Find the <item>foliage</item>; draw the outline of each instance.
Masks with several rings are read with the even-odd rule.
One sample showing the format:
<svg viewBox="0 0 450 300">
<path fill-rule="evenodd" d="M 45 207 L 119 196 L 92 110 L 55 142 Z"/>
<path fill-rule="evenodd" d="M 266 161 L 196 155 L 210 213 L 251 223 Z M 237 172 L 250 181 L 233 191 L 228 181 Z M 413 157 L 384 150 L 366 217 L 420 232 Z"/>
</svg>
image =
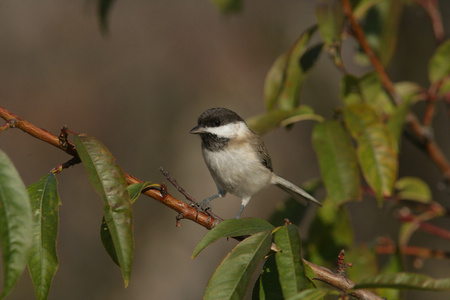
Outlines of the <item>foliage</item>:
<svg viewBox="0 0 450 300">
<path fill-rule="evenodd" d="M 304 31 L 288 50 L 276 59 L 267 75 L 264 89 L 266 113 L 249 119 L 247 124 L 261 135 L 279 127 L 290 127 L 304 119 L 316 122 L 311 135 L 322 177 L 312 185 L 311 192 L 323 188 L 326 192 L 321 209 L 315 215 L 308 227 L 307 238 L 300 239 L 298 227 L 287 221 L 281 226 L 279 219 L 287 216 L 295 223 L 306 211 L 287 200 L 272 217 L 271 223 L 255 218 L 223 221 L 204 236 L 193 253 L 194 258 L 210 244 L 223 237 L 232 237 L 239 241 L 214 272 L 205 290 L 205 299 L 242 299 L 248 292 L 253 273 L 262 265 L 252 292 L 253 299 L 318 299 L 339 293 L 313 281 L 318 276 L 302 258 L 330 268 L 338 259 L 338 274 L 346 281 L 346 264 L 338 254 L 344 248 L 347 252 L 347 260 L 353 261 L 354 268 L 347 273 L 358 283 L 353 289 L 372 288 L 379 296 L 399 298 L 398 290 L 417 289 L 437 291 L 450 290 L 450 278 L 434 279 L 426 275 L 405 272 L 402 262 L 405 255 L 420 256 L 423 250 L 409 245 L 411 236 L 420 229 L 441 238 L 449 239 L 449 232 L 428 222 L 449 215 L 448 211 L 435 201 L 428 185 L 420 178 L 410 176 L 398 178 L 402 136 L 407 133 L 445 174 L 450 168 L 432 137 L 424 133 L 431 123 L 435 102 L 450 98 L 450 40 L 440 42 L 428 65 L 429 87 L 423 87 L 413 82 L 392 82 L 385 70 L 394 57 L 402 10 L 410 1 L 367 0 L 349 1 L 322 1 L 318 2 L 316 14 L 317 23 Z M 31 275 L 37 299 L 47 299 L 53 278 L 58 268 L 57 243 L 60 199 L 58 192 L 56 176 L 64 167 L 52 171 L 26 189 L 16 169 L 5 153 L 0 150 L 0 235 L 4 273 L 1 299 L 7 297 L 27 264 Z M 148 182 L 128 185 L 124 173 L 107 147 L 94 137 L 84 134 L 74 134 L 75 148 L 73 156 L 83 164 L 90 182 L 102 200 L 103 208 L 100 236 L 106 251 L 121 270 L 125 286 L 129 283 L 134 249 L 132 204 L 144 190 L 163 187 Z M 409 213 L 396 216 L 401 224 L 397 240 L 382 244 L 376 240 L 370 246 L 355 243 L 353 226 L 347 208 L 350 202 L 374 200 L 380 208 L 387 203 Z M 340 97 L 341 103 L 332 119 L 327 119 L 302 102 L 302 87 L 323 52 L 327 52 L 333 64 L 342 72 Z M 374 70 L 360 76 L 348 73 L 341 57 L 341 45 L 354 36 L 360 45 L 354 51 L 355 60 L 362 64 L 374 66 Z M 223 13 L 232 13 L 242 9 L 242 1 L 213 1 Z M 98 0 L 101 25 L 106 30 L 109 11 L 114 1 Z M 426 102 L 422 124 L 411 110 L 417 101 Z M 388 254 L 388 263 L 382 266 L 377 258 L 382 254 Z M 0 131 L 14 126 L 7 122 Z M 320 33 L 322 41 L 312 45 Z"/>
</svg>

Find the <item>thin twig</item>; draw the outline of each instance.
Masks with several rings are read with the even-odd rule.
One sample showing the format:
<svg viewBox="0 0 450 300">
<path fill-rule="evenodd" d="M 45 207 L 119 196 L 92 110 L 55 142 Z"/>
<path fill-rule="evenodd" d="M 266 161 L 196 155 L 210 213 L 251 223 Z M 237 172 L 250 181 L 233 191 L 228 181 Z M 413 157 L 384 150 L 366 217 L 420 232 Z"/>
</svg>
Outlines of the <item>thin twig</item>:
<svg viewBox="0 0 450 300">
<path fill-rule="evenodd" d="M 159 168 L 161 169 L 159 169 L 171 184 L 175 187 L 176 187 L 179 192 L 189 201 L 195 203 L 197 202 L 187 191 L 178 184 L 177 180 L 170 176 L 169 172 L 167 171 L 162 167 Z"/>
<path fill-rule="evenodd" d="M 176 187 L 179 192 L 183 195 L 184 195 L 187 200 L 191 202 L 191 204 L 194 204 L 198 211 L 199 209 L 198 202 L 183 188 L 181 187 L 177 181 L 177 180 L 170 176 L 169 171 L 168 173 L 164 168 L 160 167 L 160 170 L 167 179 L 170 183 L 171 182 L 174 187 Z M 206 213 L 212 217 L 220 221 L 223 221 L 223 219 L 215 214 L 209 209 L 208 209 L 204 212 Z M 178 217 L 181 218 L 181 216 Z"/>
</svg>

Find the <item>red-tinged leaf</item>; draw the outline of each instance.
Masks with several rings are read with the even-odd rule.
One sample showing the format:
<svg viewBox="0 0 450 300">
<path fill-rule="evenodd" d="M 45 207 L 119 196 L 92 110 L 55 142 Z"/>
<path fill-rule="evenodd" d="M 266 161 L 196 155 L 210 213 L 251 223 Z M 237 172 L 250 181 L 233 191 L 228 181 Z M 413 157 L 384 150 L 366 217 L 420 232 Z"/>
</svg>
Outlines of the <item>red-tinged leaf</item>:
<svg viewBox="0 0 450 300">
<path fill-rule="evenodd" d="M 306 47 L 318 26 L 313 26 L 304 32 L 290 50 L 286 53 L 281 55 L 275 62 L 269 71 L 266 77 L 264 91 L 266 108 L 270 111 L 275 109 L 277 105 L 282 110 L 294 109 L 298 105 L 301 88 L 309 72 L 317 60 L 322 50 L 322 44 L 311 48 Z"/>
<path fill-rule="evenodd" d="M 360 189 L 361 180 L 356 153 L 350 137 L 341 124 L 336 121 L 328 121 L 316 124 L 313 133 L 313 145 L 318 157 L 321 172 L 327 191 L 328 198 L 334 203 L 338 205 L 351 200 L 360 200 L 361 196 L 361 187 Z"/>
<path fill-rule="evenodd" d="M 194 258 L 203 250 L 208 246 L 223 237 L 233 237 L 249 235 L 269 230 L 273 230 L 275 227 L 266 221 L 261 219 L 255 218 L 245 218 L 241 219 L 232 219 L 226 220 L 220 223 L 211 230 L 204 236 L 195 249 L 191 257 Z"/>
<path fill-rule="evenodd" d="M 61 203 L 57 188 L 57 181 L 54 174 L 50 173 L 41 178 L 39 181 L 29 186 L 28 191 L 33 212 L 33 241 L 32 250 L 28 258 L 28 266 L 35 291 L 36 298 L 40 300 L 47 299 L 49 293 L 53 278 L 58 268 L 58 259 L 56 247 L 58 233 L 59 219 L 59 209 L 58 207 Z"/>
<path fill-rule="evenodd" d="M 392 192 L 397 175 L 398 165 L 396 147 L 392 137 L 382 120 L 370 106 L 364 103 L 357 103 L 347 106 L 344 110 L 344 116 L 346 125 L 348 129 L 357 143 L 357 155 L 364 177 L 372 189 L 376 192 L 377 197 L 381 202 L 383 196 L 390 196 Z"/>
<path fill-rule="evenodd" d="M 204 296 L 204 300 L 215 299 L 243 299 L 245 295 L 252 275 L 257 265 L 269 252 L 272 238 L 271 231 L 264 231 L 255 234 L 245 239 L 233 248 L 233 250 L 226 256 L 209 281 Z"/>
<path fill-rule="evenodd" d="M 112 239 L 124 280 L 126 287 L 130 278 L 134 244 L 133 237 L 133 220 L 131 203 L 124 174 L 120 167 L 115 163 L 115 159 L 105 145 L 93 137 L 83 134 L 75 135 L 75 143 L 77 151 L 86 170 L 91 184 L 103 200 L 103 212 L 106 223 L 111 234 Z"/>
<path fill-rule="evenodd" d="M 354 287 L 354 289 L 379 288 L 411 289 L 423 290 L 440 291 L 446 291 L 450 290 L 450 278 L 434 279 L 426 275 L 421 274 L 407 273 L 395 273 L 393 274 L 382 274 L 371 277 L 363 280 Z"/>
<path fill-rule="evenodd" d="M 31 249 L 32 239 L 32 218 L 30 202 L 26 188 L 20 176 L 11 161 L 5 153 L 0 150 L 0 238 L 3 263 L 3 290 L 0 295 L 0 299 L 5 298 L 10 292 L 16 283 L 25 268 L 28 256 Z"/>
</svg>

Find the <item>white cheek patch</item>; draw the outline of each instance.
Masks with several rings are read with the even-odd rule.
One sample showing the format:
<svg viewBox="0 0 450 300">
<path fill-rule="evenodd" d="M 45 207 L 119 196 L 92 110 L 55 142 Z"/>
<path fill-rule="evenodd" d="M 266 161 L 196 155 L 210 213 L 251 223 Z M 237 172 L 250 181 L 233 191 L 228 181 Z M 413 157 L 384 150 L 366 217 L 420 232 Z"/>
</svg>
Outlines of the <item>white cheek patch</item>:
<svg viewBox="0 0 450 300">
<path fill-rule="evenodd" d="M 242 122 L 233 122 L 235 123 L 230 123 L 222 126 L 216 127 L 208 127 L 204 130 L 219 137 L 226 138 L 234 138 L 242 134 L 246 129 L 246 125 Z"/>
</svg>

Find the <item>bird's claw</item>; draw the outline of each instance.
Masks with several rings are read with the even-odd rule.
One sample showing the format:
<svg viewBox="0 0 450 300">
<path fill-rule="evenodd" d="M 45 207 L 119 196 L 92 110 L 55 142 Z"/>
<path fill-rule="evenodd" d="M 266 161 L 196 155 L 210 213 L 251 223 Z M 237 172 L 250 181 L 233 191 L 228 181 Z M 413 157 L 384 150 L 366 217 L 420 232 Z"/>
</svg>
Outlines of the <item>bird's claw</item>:
<svg viewBox="0 0 450 300">
<path fill-rule="evenodd" d="M 212 206 L 209 199 L 206 199 L 200 202 L 193 202 L 189 205 L 192 207 L 196 207 L 197 209 L 197 211 L 201 211 L 206 212 L 206 211 L 211 209 L 212 207 Z"/>
</svg>

